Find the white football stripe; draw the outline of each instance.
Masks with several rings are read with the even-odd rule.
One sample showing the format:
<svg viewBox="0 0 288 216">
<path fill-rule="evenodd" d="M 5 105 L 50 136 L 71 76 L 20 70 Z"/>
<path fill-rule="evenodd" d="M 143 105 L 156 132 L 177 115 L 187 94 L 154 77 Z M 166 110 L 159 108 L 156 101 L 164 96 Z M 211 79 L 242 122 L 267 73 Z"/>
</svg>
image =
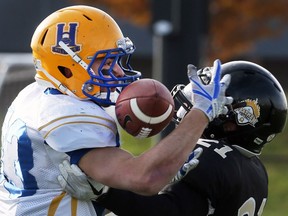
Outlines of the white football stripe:
<svg viewBox="0 0 288 216">
<path fill-rule="evenodd" d="M 130 100 L 130 103 L 131 109 L 135 116 L 140 120 L 146 123 L 155 124 L 157 124 L 162 122 L 168 118 L 171 113 L 173 108 L 171 104 L 169 106 L 165 113 L 160 116 L 156 117 L 152 117 L 145 114 L 140 110 L 138 105 L 137 102 L 136 98 L 134 98 Z"/>
</svg>

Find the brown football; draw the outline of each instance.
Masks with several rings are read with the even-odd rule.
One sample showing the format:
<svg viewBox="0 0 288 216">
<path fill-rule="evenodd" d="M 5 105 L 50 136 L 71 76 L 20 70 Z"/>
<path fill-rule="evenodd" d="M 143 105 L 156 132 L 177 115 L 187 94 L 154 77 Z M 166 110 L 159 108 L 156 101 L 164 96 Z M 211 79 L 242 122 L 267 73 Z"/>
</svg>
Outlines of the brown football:
<svg viewBox="0 0 288 216">
<path fill-rule="evenodd" d="M 116 102 L 115 109 L 117 119 L 122 128 L 130 134 L 136 137 L 141 138 L 145 138 L 153 136 L 160 132 L 169 124 L 172 119 L 174 112 L 174 101 L 169 91 L 165 85 L 155 79 L 151 79 L 145 78 L 136 81 L 127 86 L 121 93 L 118 98 Z"/>
</svg>

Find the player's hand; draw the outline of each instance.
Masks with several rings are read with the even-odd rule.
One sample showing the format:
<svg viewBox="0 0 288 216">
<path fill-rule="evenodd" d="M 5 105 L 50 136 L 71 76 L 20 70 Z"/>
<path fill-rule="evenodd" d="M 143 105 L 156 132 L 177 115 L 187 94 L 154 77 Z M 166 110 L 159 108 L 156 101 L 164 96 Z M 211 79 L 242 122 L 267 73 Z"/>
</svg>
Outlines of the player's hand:
<svg viewBox="0 0 288 216">
<path fill-rule="evenodd" d="M 191 170 L 195 168 L 199 164 L 199 160 L 198 159 L 202 153 L 203 151 L 204 150 L 200 147 L 198 147 L 191 153 L 188 159 L 181 168 L 176 175 L 172 180 L 172 182 L 175 182 L 180 180 Z"/>
<path fill-rule="evenodd" d="M 193 65 L 188 65 L 188 77 L 191 83 L 192 87 L 194 108 L 202 110 L 206 115 L 211 122 L 215 117 L 221 114 L 225 114 L 229 111 L 225 105 L 231 104 L 233 100 L 231 97 L 226 97 L 225 92 L 229 84 L 231 79 L 230 75 L 225 75 L 220 82 L 221 72 L 221 64 L 220 60 L 215 60 L 213 66 L 210 70 L 210 76 L 209 80 L 205 83 L 200 77 L 197 73 L 197 68 Z"/>
<path fill-rule="evenodd" d="M 58 180 L 60 184 L 64 191 L 65 191 L 73 197 L 74 197 L 80 200 L 94 200 L 96 199 L 102 194 L 108 190 L 108 187 L 102 184 L 95 181 L 91 178 L 86 176 L 80 169 L 77 165 L 73 164 L 72 165 L 66 160 L 62 162 L 64 163 L 59 164 L 59 169 L 61 173 L 62 174 L 58 176 Z"/>
</svg>

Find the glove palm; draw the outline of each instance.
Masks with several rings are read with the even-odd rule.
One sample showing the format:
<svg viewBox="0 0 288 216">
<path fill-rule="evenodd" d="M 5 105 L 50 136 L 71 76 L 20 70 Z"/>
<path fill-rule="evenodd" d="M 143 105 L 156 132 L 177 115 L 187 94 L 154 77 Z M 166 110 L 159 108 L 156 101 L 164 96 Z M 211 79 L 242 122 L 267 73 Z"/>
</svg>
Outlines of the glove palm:
<svg viewBox="0 0 288 216">
<path fill-rule="evenodd" d="M 196 168 L 199 163 L 198 157 L 199 158 L 203 151 L 203 150 L 200 146 L 193 151 L 192 152 L 189 157 L 187 161 L 185 162 L 176 175 L 172 180 L 172 182 L 180 181 L 189 171 L 195 168 Z"/>
<path fill-rule="evenodd" d="M 66 160 L 61 164 L 59 165 L 59 169 L 61 173 L 62 174 L 58 176 L 58 181 L 63 189 L 65 191 L 72 196 L 80 200 L 94 200 L 98 198 L 98 196 L 108 190 L 108 187 L 103 185 L 103 184 L 97 182 L 91 178 L 86 176 L 85 173 L 82 172 L 78 166 L 74 164 L 70 165 L 70 163 Z"/>
</svg>

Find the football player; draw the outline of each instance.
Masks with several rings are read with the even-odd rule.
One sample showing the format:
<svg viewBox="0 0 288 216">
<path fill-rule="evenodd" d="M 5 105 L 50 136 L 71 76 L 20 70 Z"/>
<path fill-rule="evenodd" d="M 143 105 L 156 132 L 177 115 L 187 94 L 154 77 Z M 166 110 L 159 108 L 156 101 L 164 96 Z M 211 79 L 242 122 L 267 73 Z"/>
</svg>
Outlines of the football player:
<svg viewBox="0 0 288 216">
<path fill-rule="evenodd" d="M 169 136 L 159 142 L 156 146 L 140 156 L 136 157 L 121 149 L 115 121 L 105 110 L 115 104 L 115 99 L 123 87 L 140 78 L 141 73 L 133 70 L 129 64 L 130 58 L 135 49 L 131 40 L 123 35 L 117 23 L 106 12 L 90 6 L 77 5 L 58 10 L 43 20 L 36 29 L 31 41 L 31 45 L 36 71 L 36 81 L 22 90 L 15 99 L 7 112 L 2 129 L 0 185 L 0 215 L 97 215 L 99 208 L 95 209 L 91 200 L 84 200 L 77 199 L 64 192 L 57 178 L 60 174 L 58 167 L 63 160 L 67 160 L 71 164 L 75 164 L 91 178 L 96 194 L 101 194 L 104 185 L 146 195 L 154 194 L 160 191 L 172 178 L 193 149 L 207 124 L 221 113 L 226 111 L 224 104 L 230 101 L 225 99 L 225 91 L 229 82 L 229 76 L 220 83 L 221 64 L 219 60 L 215 62 L 216 67 L 213 73 L 213 83 L 208 86 L 202 85 L 192 69 L 189 75 L 190 79 L 195 81 L 193 88 L 205 92 L 208 98 L 204 97 L 200 93 L 195 96 L 195 105 L 176 130 Z"/>
<path fill-rule="evenodd" d="M 158 194 L 153 196 L 143 196 L 130 192 L 111 188 L 97 199 L 98 203 L 119 215 L 130 216 L 134 215 L 141 216 L 147 215 L 152 216 L 156 215 L 175 216 L 204 216 L 208 215 L 221 216 L 225 215 L 234 216 L 261 215 L 265 206 L 268 196 L 268 177 L 264 166 L 259 159 L 263 147 L 270 142 L 283 130 L 286 121 L 287 111 L 287 101 L 281 85 L 271 73 L 259 65 L 245 61 L 233 61 L 222 65 L 222 75 L 229 74 L 231 78 L 231 82 L 226 92 L 227 95 L 232 96 L 234 100 L 227 114 L 219 116 L 209 123 L 203 134 L 203 138 L 198 141 L 197 146 L 202 148 L 203 152 L 197 156 L 196 167 L 194 162 L 195 158 L 183 165 L 182 169 L 176 177 L 176 181 L 169 184 Z M 175 99 L 179 102 L 181 106 L 177 114 L 177 124 L 181 125 L 182 118 L 191 110 L 191 86 L 187 84 L 185 88 L 178 86 L 172 91 Z M 211 68 L 205 68 L 197 72 L 203 83 L 209 83 L 211 79 Z M 70 186 L 74 186 L 71 180 Z M 86 187 L 88 192 L 90 187 Z"/>
</svg>

